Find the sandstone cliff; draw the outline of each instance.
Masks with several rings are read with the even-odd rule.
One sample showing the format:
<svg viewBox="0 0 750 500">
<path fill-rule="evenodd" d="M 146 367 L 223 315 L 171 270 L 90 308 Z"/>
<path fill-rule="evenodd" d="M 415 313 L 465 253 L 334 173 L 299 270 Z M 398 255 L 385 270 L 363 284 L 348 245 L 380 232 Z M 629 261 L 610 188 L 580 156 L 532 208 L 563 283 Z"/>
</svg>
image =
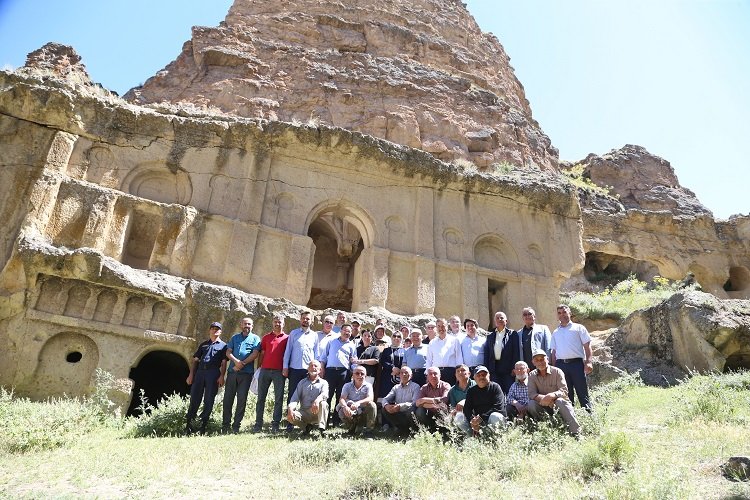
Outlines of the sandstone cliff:
<svg viewBox="0 0 750 500">
<path fill-rule="evenodd" d="M 459 0 L 375 1 L 341 2 L 313 0 L 270 2 L 259 0 L 236 0 L 221 27 L 196 27 L 178 58 L 139 88 L 132 89 L 125 97 L 138 104 L 165 102 L 190 103 L 240 116 L 305 123 L 309 121 L 342 127 L 426 151 L 445 161 L 465 157 L 482 168 L 497 162 L 553 170 L 557 165 L 558 152 L 533 118 L 522 86 L 515 76 L 501 44 L 494 35 L 483 33 Z"/>
</svg>

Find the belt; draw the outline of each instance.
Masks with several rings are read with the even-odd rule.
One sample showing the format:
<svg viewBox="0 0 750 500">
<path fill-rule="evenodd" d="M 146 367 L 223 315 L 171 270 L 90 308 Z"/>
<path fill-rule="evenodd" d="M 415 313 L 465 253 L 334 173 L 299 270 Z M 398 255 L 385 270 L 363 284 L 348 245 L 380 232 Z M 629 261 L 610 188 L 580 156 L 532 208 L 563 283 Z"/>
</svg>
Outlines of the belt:
<svg viewBox="0 0 750 500">
<path fill-rule="evenodd" d="M 583 359 L 579 357 L 577 358 L 559 359 L 556 361 L 560 361 L 564 363 L 568 363 L 581 362 L 582 360 Z"/>
<path fill-rule="evenodd" d="M 201 362 L 200 364 L 199 362 L 198 369 L 200 370 L 204 370 L 219 369 L 219 366 L 213 366 L 207 363 L 205 363 Z"/>
<path fill-rule="evenodd" d="M 426 371 L 426 368 L 416 368 L 412 370 L 415 373 L 422 373 Z"/>
<path fill-rule="evenodd" d="M 326 371 L 330 370 L 339 372 L 340 371 L 347 371 L 348 369 L 349 368 L 339 367 L 329 367 L 331 368 L 326 368 Z"/>
</svg>

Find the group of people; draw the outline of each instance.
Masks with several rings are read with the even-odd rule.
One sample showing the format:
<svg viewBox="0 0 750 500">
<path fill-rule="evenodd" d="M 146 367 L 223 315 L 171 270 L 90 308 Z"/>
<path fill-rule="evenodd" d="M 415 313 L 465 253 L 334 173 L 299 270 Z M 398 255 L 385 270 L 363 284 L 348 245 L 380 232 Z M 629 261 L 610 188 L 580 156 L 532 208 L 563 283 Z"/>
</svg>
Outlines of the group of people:
<svg viewBox="0 0 750 500">
<path fill-rule="evenodd" d="M 422 425 L 433 431 L 447 431 L 452 425 L 471 436 L 502 427 L 509 422 L 559 413 L 572 436 L 581 432 L 573 406 L 577 395 L 581 407 L 591 410 L 586 377 L 592 370 L 591 338 L 585 326 L 572 322 L 568 305 L 557 306 L 559 325 L 552 333 L 547 326 L 537 324 L 535 311 L 528 306 L 522 310 L 523 328 L 510 330 L 506 314 L 499 310 L 494 316 L 494 328 L 485 337 L 472 317 L 461 322 L 458 316 L 428 322 L 423 329 L 405 325 L 388 335 L 384 319 L 379 319 L 371 330 L 363 327 L 357 319 L 347 323 L 344 313 L 324 316 L 322 331 L 313 331 L 311 312 L 302 312 L 299 327 L 286 334 L 283 315 L 273 316 L 273 329 L 261 338 L 253 333 L 253 319 L 243 317 L 240 330 L 225 343 L 221 338 L 222 325 L 216 321 L 209 326 L 209 339 L 200 344 L 194 355 L 187 380 L 191 388 L 185 433 L 205 432 L 218 390 L 224 385 L 222 432 L 239 432 L 254 375 L 258 386 L 254 432 L 262 431 L 268 391 L 273 384 L 274 394 L 271 432 L 280 432 L 286 403 L 286 431 L 300 426 L 305 434 L 323 434 L 329 426 L 343 426 L 352 437 L 358 430 L 366 437 L 372 437 L 377 425 L 405 437 Z M 199 429 L 192 427 L 202 400 Z M 286 402 L 283 394 L 288 379 Z"/>
</svg>

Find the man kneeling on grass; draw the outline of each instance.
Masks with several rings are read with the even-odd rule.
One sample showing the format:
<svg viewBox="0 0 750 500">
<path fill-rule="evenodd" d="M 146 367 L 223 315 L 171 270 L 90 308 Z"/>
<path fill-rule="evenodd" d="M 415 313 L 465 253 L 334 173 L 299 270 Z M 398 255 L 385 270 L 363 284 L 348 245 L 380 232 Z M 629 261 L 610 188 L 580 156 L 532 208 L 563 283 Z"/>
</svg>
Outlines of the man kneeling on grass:
<svg viewBox="0 0 750 500">
<path fill-rule="evenodd" d="M 504 425 L 506 420 L 505 413 L 505 397 L 499 384 L 491 381 L 488 369 L 481 365 L 476 367 L 474 378 L 476 384 L 467 390 L 463 410 L 465 420 L 457 424 L 466 432 L 478 436 L 484 428 L 498 429 Z"/>
<path fill-rule="evenodd" d="M 558 410 L 568 428 L 570 434 L 577 437 L 580 432 L 580 426 L 576 419 L 574 409 L 568 397 L 568 389 L 564 374 L 560 368 L 549 365 L 546 351 L 539 349 L 533 352 L 533 363 L 537 369 L 532 371 L 528 378 L 528 414 L 536 420 L 546 414 L 552 416 L 556 408 Z"/>
<path fill-rule="evenodd" d="M 308 376 L 300 381 L 292 394 L 287 411 L 287 419 L 290 424 L 303 428 L 303 435 L 310 435 L 310 425 L 317 425 L 320 436 L 324 435 L 329 411 L 327 402 L 329 389 L 328 382 L 319 376 L 321 365 L 319 361 L 313 359 L 308 366 Z"/>
<path fill-rule="evenodd" d="M 338 407 L 338 414 L 344 428 L 348 429 L 347 435 L 351 436 L 355 434 L 358 425 L 363 425 L 362 433 L 365 438 L 373 438 L 372 430 L 375 425 L 377 408 L 374 399 L 374 391 L 372 385 L 365 381 L 366 371 L 365 366 L 359 365 L 352 370 L 352 381 L 344 385 Z"/>
</svg>

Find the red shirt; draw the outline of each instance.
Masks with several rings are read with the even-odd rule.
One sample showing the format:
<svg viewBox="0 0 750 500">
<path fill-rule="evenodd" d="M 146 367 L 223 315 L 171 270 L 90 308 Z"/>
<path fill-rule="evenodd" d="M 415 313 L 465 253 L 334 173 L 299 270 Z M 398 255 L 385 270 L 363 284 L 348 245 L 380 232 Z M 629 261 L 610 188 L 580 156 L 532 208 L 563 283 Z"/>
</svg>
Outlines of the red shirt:
<svg viewBox="0 0 750 500">
<path fill-rule="evenodd" d="M 261 351 L 263 352 L 263 356 L 261 368 L 283 370 L 283 359 L 285 350 L 289 337 L 286 333 L 282 332 L 278 335 L 273 332 L 269 332 L 261 338 Z"/>
</svg>

